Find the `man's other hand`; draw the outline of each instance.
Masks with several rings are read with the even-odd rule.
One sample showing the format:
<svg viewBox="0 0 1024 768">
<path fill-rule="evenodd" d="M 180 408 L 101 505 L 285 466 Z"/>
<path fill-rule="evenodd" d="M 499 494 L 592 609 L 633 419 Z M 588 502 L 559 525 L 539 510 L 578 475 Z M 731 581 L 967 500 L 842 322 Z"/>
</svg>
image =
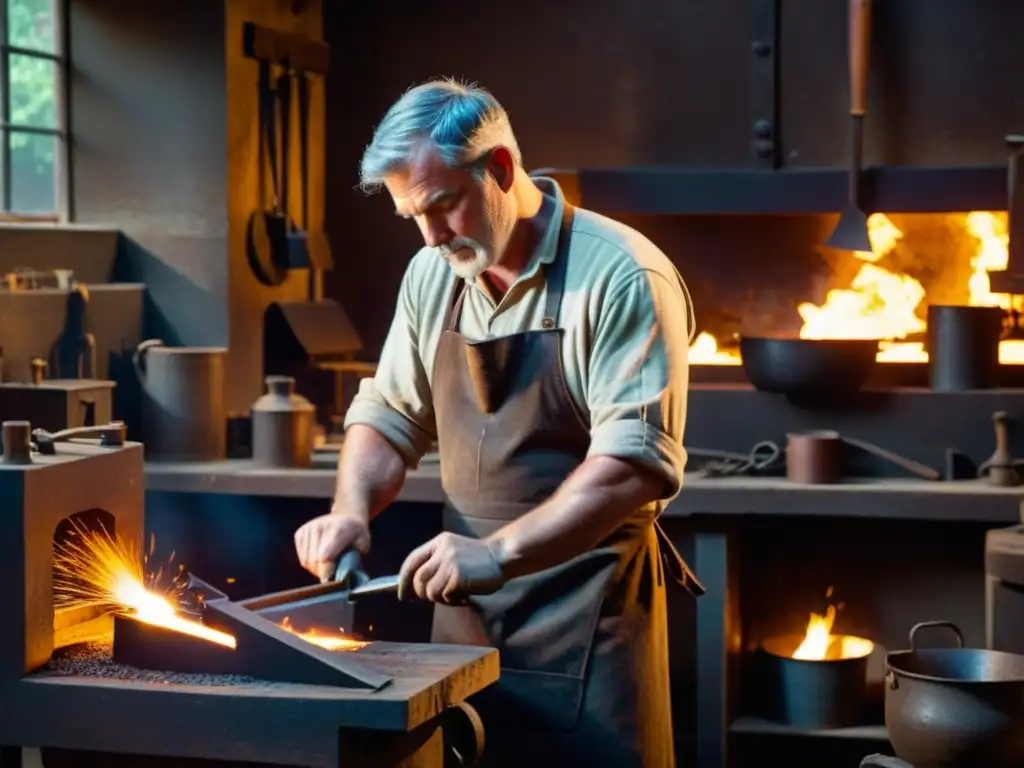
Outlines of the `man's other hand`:
<svg viewBox="0 0 1024 768">
<path fill-rule="evenodd" d="M 494 593 L 503 585 L 505 580 L 499 560 L 486 541 L 447 533 L 442 533 L 415 550 L 407 557 L 400 570 L 398 593 L 399 599 L 407 599 L 413 596 L 436 603 L 459 604 L 469 595 Z"/>
<path fill-rule="evenodd" d="M 370 534 L 368 525 L 361 517 L 339 513 L 331 513 L 312 519 L 300 527 L 294 536 L 297 555 L 301 566 L 324 582 L 332 579 L 337 562 L 343 553 L 353 548 L 366 553 L 370 546 Z"/>
</svg>

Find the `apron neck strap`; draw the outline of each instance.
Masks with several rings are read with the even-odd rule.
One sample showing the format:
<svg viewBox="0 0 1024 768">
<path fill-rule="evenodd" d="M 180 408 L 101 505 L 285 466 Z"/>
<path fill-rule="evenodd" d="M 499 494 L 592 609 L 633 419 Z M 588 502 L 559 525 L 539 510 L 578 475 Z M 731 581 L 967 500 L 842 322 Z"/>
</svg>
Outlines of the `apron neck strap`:
<svg viewBox="0 0 1024 768">
<path fill-rule="evenodd" d="M 563 201 L 563 207 L 556 254 L 554 261 L 545 268 L 546 286 L 546 299 L 544 315 L 541 326 L 545 329 L 557 328 L 558 314 L 564 289 L 565 278 L 574 216 L 574 207 L 567 201 Z"/>
<path fill-rule="evenodd" d="M 451 295 L 447 303 L 445 315 L 442 328 L 449 331 L 458 331 L 458 324 L 460 320 L 462 307 L 468 287 L 468 285 L 463 279 L 456 277 Z"/>
</svg>

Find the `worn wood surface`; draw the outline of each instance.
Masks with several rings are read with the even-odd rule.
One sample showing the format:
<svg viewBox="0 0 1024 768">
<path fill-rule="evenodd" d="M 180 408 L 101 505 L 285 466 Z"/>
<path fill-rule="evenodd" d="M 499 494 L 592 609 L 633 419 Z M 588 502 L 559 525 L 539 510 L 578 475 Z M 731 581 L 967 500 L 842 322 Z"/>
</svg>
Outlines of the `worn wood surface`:
<svg viewBox="0 0 1024 768">
<path fill-rule="evenodd" d="M 1018 506 L 1024 498 L 1024 487 L 998 488 L 981 481 L 936 482 L 912 479 L 853 479 L 839 484 L 809 486 L 793 484 L 783 478 L 705 478 L 688 473 L 681 494 L 665 509 L 667 517 L 683 517 L 698 514 L 778 514 L 935 520 L 972 520 L 1005 523 L 1018 522 Z M 331 469 L 262 469 L 243 459 L 222 462 L 181 464 L 151 464 L 146 467 L 146 491 L 245 495 L 270 497 L 333 498 L 336 473 Z M 439 465 L 435 463 L 426 463 L 409 474 L 398 501 L 440 503 L 444 502 Z"/>
<path fill-rule="evenodd" d="M 441 768 L 444 764 L 444 735 L 438 722 L 430 722 L 411 732 L 402 734 L 341 730 L 338 766 L 357 768 Z M 148 755 L 107 753 L 44 749 L 40 755 L 38 750 L 25 750 L 36 754 L 21 755 L 21 763 L 0 764 L 4 768 L 104 768 L 237 768 L 264 768 L 273 764 L 262 762 L 221 761 L 198 758 L 156 757 Z"/>
<path fill-rule="evenodd" d="M 307 766 L 334 766 L 347 764 L 338 729 L 390 731 L 396 744 L 403 742 L 396 734 L 428 729 L 425 745 L 432 737 L 428 724 L 448 708 L 495 682 L 499 674 L 497 650 L 485 648 L 423 644 L 392 644 L 379 642 L 357 652 L 366 663 L 394 677 L 394 682 L 378 692 L 260 682 L 245 685 L 213 686 L 139 682 L 83 676 L 51 676 L 41 672 L 0 687 L 0 705 L 6 713 L 0 724 L 0 744 L 28 744 L 66 749 Z M 424 744 L 418 744 L 407 756 L 415 755 Z M 375 743 L 389 740 L 382 735 Z"/>
</svg>

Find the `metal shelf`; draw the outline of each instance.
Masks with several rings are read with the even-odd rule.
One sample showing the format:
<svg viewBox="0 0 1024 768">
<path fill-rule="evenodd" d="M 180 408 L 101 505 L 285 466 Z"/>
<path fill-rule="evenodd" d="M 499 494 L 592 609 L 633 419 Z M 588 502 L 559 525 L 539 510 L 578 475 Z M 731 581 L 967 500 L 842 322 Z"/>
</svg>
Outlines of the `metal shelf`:
<svg viewBox="0 0 1024 768">
<path fill-rule="evenodd" d="M 732 734 L 755 735 L 768 735 L 827 738 L 888 742 L 887 728 L 883 725 L 860 725 L 846 728 L 826 729 L 807 729 L 790 726 L 754 717 L 740 717 L 733 722 L 729 729 Z"/>
<path fill-rule="evenodd" d="M 774 171 L 722 168 L 701 169 L 624 167 L 604 169 L 540 169 L 533 173 L 555 177 L 562 185 L 569 199 L 585 208 L 612 215 L 807 214 L 837 213 L 845 206 L 847 191 L 847 170 L 831 168 L 797 168 Z M 876 166 L 864 170 L 863 199 L 866 210 L 893 213 L 927 213 L 1007 209 L 1007 166 L 989 166 L 919 167 Z"/>
</svg>

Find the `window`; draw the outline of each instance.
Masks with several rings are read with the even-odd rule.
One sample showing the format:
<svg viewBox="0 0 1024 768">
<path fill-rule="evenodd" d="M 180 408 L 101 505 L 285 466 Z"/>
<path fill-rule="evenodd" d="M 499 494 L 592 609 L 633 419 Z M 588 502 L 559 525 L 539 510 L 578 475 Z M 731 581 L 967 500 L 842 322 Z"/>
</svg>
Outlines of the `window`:
<svg viewBox="0 0 1024 768">
<path fill-rule="evenodd" d="M 66 64 L 64 50 L 63 0 L 0 0 L 0 219 L 29 220 L 65 220 L 67 216 L 67 123 L 65 109 Z"/>
</svg>

